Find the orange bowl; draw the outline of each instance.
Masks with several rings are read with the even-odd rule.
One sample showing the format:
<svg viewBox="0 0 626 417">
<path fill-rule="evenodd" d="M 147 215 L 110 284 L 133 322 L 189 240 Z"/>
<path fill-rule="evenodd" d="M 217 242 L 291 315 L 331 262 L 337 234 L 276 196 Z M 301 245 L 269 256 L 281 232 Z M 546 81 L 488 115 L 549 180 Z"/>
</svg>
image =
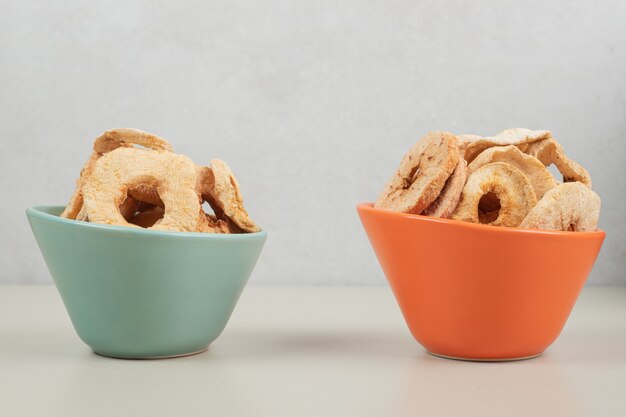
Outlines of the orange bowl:
<svg viewBox="0 0 626 417">
<path fill-rule="evenodd" d="M 413 336 L 429 353 L 450 358 L 477 360 L 509 360 L 527 358 L 539 355 L 558 337 L 597 257 L 605 236 L 605 232 L 562 232 L 496 227 L 375 209 L 371 204 L 359 204 L 357 209 L 366 232 Z"/>
</svg>

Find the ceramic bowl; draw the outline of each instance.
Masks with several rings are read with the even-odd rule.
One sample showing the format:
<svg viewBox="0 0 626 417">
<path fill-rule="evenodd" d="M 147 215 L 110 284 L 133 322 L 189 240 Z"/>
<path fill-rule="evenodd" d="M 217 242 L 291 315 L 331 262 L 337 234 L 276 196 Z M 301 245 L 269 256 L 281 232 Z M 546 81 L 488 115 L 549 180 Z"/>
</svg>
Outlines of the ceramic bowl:
<svg viewBox="0 0 626 417">
<path fill-rule="evenodd" d="M 497 227 L 374 209 L 371 204 L 360 204 L 357 209 L 366 232 L 413 336 L 428 352 L 445 357 L 475 360 L 508 360 L 538 356 L 558 337 L 592 268 L 605 237 L 605 232 L 560 232 Z"/>
<path fill-rule="evenodd" d="M 97 353 L 106 356 L 125 358 L 155 358 L 181 356 L 204 351 L 222 332 L 253 269 L 266 239 L 266 233 L 221 235 L 217 234 L 163 232 L 125 227 L 108 226 L 59 218 L 62 207 L 31 207 L 26 213 L 39 247 L 79 337 Z"/>
</svg>

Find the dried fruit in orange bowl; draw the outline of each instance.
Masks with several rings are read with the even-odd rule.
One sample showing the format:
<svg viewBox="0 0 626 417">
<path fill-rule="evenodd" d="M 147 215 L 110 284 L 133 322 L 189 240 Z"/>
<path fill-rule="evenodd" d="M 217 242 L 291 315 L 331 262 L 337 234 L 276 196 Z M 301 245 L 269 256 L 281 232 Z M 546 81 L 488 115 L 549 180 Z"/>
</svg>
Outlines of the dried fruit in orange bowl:
<svg viewBox="0 0 626 417">
<path fill-rule="evenodd" d="M 566 156 L 562 146 L 553 138 L 551 131 L 520 128 L 510 128 L 492 136 L 484 136 L 467 134 L 457 136 L 444 132 L 430 132 L 417 142 L 404 157 L 398 169 L 374 205 L 377 209 L 478 223 L 494 226 L 535 228 L 568 231 L 592 231 L 597 229 L 599 215 L 600 197 L 591 190 L 591 177 L 586 169 Z M 579 184 L 565 187 L 545 168 L 552 164 L 557 166 L 566 184 Z M 575 211 L 571 201 L 579 201 L 587 214 Z M 587 190 L 579 189 L 583 183 Z"/>
<path fill-rule="evenodd" d="M 459 156 L 457 141 L 452 134 L 445 132 L 430 132 L 416 143 L 403 158 L 398 169 L 375 204 L 375 207 L 395 211 L 413 213 L 420 213 L 436 200 L 458 164 Z"/>
<path fill-rule="evenodd" d="M 421 167 L 419 163 L 426 141 L 421 139 L 404 158 L 400 168 L 391 183 L 394 194 L 387 185 L 382 198 L 393 197 L 393 205 L 384 202 L 358 204 L 357 208 L 361 221 L 412 335 L 429 353 L 446 358 L 479 361 L 504 361 L 533 358 L 544 352 L 557 338 L 596 259 L 606 234 L 597 228 L 601 199 L 590 188 L 591 180 L 587 171 L 567 157 L 550 132 L 525 129 L 508 129 L 494 136 L 460 135 L 449 139 L 464 155 L 437 195 L 427 194 L 434 202 L 424 210 L 414 203 L 423 195 L 405 191 Z M 545 168 L 551 164 L 557 165 L 563 176 L 563 184 Z M 428 165 L 428 172 L 448 172 L 448 166 Z M 467 176 L 459 170 L 467 164 Z M 407 156 L 418 157 L 417 162 Z M 453 198 L 458 191 L 460 199 Z"/>
</svg>

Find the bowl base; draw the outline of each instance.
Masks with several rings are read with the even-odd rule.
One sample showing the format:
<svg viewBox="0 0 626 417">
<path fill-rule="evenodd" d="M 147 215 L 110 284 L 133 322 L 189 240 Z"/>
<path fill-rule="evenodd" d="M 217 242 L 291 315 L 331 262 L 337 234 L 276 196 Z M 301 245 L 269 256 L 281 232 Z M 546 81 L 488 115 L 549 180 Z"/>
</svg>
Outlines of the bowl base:
<svg viewBox="0 0 626 417">
<path fill-rule="evenodd" d="M 543 352 L 533 355 L 517 357 L 503 358 L 474 358 L 462 357 L 450 356 L 427 351 L 430 354 L 434 356 L 446 359 L 465 361 L 480 362 L 500 362 L 517 361 L 531 359 L 540 356 Z"/>
<path fill-rule="evenodd" d="M 191 352 L 171 355 L 155 356 L 128 356 L 114 355 L 98 352 L 94 350 L 94 353 L 101 356 L 110 358 L 119 359 L 132 360 L 134 359 L 139 360 L 143 360 L 164 359 L 177 358 L 189 356 L 196 355 L 207 351 L 208 347 L 203 348 L 203 349 Z"/>
</svg>

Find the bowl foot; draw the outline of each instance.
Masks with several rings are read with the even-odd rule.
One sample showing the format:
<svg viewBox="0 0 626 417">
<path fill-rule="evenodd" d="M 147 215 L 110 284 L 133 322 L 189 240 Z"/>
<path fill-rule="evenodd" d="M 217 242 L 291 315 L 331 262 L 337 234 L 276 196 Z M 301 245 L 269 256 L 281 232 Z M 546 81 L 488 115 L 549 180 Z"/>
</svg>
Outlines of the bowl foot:
<svg viewBox="0 0 626 417">
<path fill-rule="evenodd" d="M 498 362 L 517 361 L 531 359 L 540 356 L 543 352 L 534 355 L 518 357 L 502 358 L 474 358 L 462 357 L 450 356 L 427 351 L 430 354 L 434 356 L 446 359 L 458 360 L 462 361 L 483 362 Z"/>
<path fill-rule="evenodd" d="M 119 359 L 134 360 L 132 359 L 141 360 L 163 359 L 176 358 L 190 356 L 202 353 L 206 351 L 208 347 L 203 348 L 203 349 L 191 352 L 179 354 L 159 356 L 132 356 L 114 355 L 98 352 L 94 350 L 94 353 L 101 356 L 110 358 Z"/>
</svg>

